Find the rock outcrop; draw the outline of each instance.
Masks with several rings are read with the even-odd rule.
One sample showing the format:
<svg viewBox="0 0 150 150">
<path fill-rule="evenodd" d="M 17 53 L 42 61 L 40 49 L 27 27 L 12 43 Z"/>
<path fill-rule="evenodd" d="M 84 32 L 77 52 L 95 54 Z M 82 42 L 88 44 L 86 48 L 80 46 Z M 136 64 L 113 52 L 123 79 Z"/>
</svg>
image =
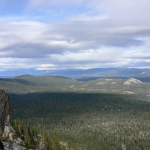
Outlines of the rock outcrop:
<svg viewBox="0 0 150 150">
<path fill-rule="evenodd" d="M 22 143 L 24 145 L 25 145 L 23 141 L 18 137 L 16 137 L 14 138 L 15 131 L 10 124 L 9 111 L 10 113 L 10 103 L 8 94 L 4 92 L 4 91 L 0 89 L 0 136 L 2 141 L 0 141 L 0 149 L 9 150 L 15 150 L 13 149 L 20 150 L 25 150 L 29 149 L 19 144 Z"/>
<path fill-rule="evenodd" d="M 11 124 L 6 124 L 4 130 L 4 132 L 2 136 L 2 137 L 6 138 L 4 137 L 9 137 L 9 140 L 13 141 L 14 139 L 13 140 L 13 136 L 15 132 L 16 131 L 12 128 L 13 127 L 9 125 Z M 8 114 L 8 116 L 9 116 L 9 115 Z M 7 119 L 7 121 L 8 121 L 8 120 Z M 20 143 L 19 142 L 19 144 L 20 144 Z"/>
<path fill-rule="evenodd" d="M 126 85 L 131 85 L 132 83 L 136 84 L 143 83 L 141 81 L 134 78 L 131 78 L 129 79 L 125 82 L 123 83 Z"/>
<path fill-rule="evenodd" d="M 7 121 L 7 117 L 10 111 L 10 103 L 8 94 L 4 92 L 4 91 L 0 89 L 0 138 L 2 136 L 4 132 L 4 128 Z"/>
</svg>

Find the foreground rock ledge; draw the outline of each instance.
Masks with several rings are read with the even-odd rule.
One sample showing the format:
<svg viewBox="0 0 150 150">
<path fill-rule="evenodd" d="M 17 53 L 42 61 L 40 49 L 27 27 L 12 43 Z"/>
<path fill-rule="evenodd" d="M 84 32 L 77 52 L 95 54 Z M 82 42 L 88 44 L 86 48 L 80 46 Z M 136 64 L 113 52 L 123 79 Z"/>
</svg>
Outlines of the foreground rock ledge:
<svg viewBox="0 0 150 150">
<path fill-rule="evenodd" d="M 9 115 L 10 109 L 10 103 L 8 94 L 4 92 L 4 91 L 0 89 L 0 137 L 3 135 L 4 131 L 5 124 L 7 120 L 7 116 Z"/>
</svg>

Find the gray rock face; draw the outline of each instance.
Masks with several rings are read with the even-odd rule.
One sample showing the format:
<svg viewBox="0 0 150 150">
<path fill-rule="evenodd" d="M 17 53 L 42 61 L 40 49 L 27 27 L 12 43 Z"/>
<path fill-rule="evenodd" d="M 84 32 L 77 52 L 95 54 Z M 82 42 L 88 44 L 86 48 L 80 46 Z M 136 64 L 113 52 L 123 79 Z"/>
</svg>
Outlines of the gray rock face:
<svg viewBox="0 0 150 150">
<path fill-rule="evenodd" d="M 4 91 L 0 89 L 0 137 L 3 135 L 4 131 L 5 124 L 7 120 L 7 117 L 10 111 L 10 103 L 8 94 L 4 92 Z"/>
<path fill-rule="evenodd" d="M 10 140 L 13 141 L 13 136 L 15 132 L 16 131 L 12 128 L 13 127 L 9 125 L 5 125 L 4 132 L 2 136 L 3 137 L 9 137 Z M 19 143 L 20 145 L 20 142 Z"/>
<path fill-rule="evenodd" d="M 134 78 L 132 78 L 128 79 L 125 83 L 124 81 L 124 85 L 131 85 L 132 83 L 137 84 L 143 83 L 141 81 Z"/>
</svg>

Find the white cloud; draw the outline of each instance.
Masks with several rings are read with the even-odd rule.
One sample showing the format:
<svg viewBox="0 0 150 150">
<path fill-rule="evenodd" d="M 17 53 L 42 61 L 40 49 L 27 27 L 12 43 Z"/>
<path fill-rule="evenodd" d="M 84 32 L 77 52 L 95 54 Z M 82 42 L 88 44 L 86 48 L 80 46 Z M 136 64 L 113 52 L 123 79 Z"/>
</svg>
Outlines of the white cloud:
<svg viewBox="0 0 150 150">
<path fill-rule="evenodd" d="M 150 1 L 148 0 L 114 0 L 103 0 L 101 6 L 105 13 L 106 14 L 111 18 L 113 19 L 111 20 L 109 20 L 114 22 L 114 24 L 123 25 L 149 25 L 150 22 L 148 18 L 149 18 L 150 11 L 149 6 L 150 8 Z"/>
<path fill-rule="evenodd" d="M 108 18 L 106 15 L 100 15 L 102 14 L 97 15 L 93 15 L 88 13 L 82 13 L 84 14 L 73 15 L 67 18 L 72 21 L 95 21 L 104 20 Z"/>
<path fill-rule="evenodd" d="M 57 66 L 58 65 L 50 64 L 41 64 L 43 65 L 39 65 L 39 67 L 35 70 L 55 70 L 57 68 L 53 68 Z"/>
<path fill-rule="evenodd" d="M 40 10 L 38 11 L 44 11 L 46 10 L 53 11 L 52 8 L 53 8 L 57 9 L 58 7 L 57 14 L 60 9 L 67 12 L 63 14 L 63 11 L 62 14 L 65 15 L 65 19 L 66 18 L 74 20 L 83 20 L 81 21 L 88 20 L 100 20 L 107 17 L 108 18 L 107 23 L 112 26 L 117 25 L 117 26 L 124 25 L 122 26 L 131 25 L 149 25 L 150 21 L 149 22 L 150 12 L 150 8 L 149 10 L 150 5 L 150 1 L 148 0 L 100 0 L 102 1 L 96 0 L 91 0 L 93 1 L 85 0 L 69 0 L 71 1 L 66 0 L 60 1 L 62 0 L 50 0 L 52 1 L 44 0 L 30 0 L 29 6 L 31 9 L 35 8 Z M 74 9 L 68 10 L 69 8 L 73 8 L 76 7 L 75 11 Z"/>
<path fill-rule="evenodd" d="M 69 67 L 68 64 L 69 63 L 77 64 L 73 67 L 87 68 L 92 65 L 99 66 L 130 66 L 131 61 L 135 63 L 138 61 L 132 61 L 133 57 L 144 57 L 150 55 L 148 50 L 150 46 L 149 42 L 150 30 L 150 26 L 141 26 L 114 27 L 104 27 L 101 23 L 97 22 L 90 23 L 80 22 L 67 22 L 51 24 L 41 23 L 31 21 L 33 22 L 22 22 L 2 23 L 0 26 L 1 33 L 0 34 L 0 40 L 2 44 L 0 46 L 0 57 L 5 58 L 12 58 L 13 60 L 18 60 L 18 64 L 16 61 L 16 65 L 7 59 L 8 63 L 4 64 L 5 68 L 10 68 L 11 65 L 14 64 L 13 68 L 17 67 L 18 68 L 23 66 L 26 68 L 29 66 L 35 68 L 39 70 L 47 70 L 51 69 L 60 68 L 60 65 L 65 67 L 65 65 Z M 50 64 L 54 64 L 51 66 L 45 66 Z M 41 58 L 41 62 L 36 60 L 40 60 Z M 82 64 L 85 67 L 81 67 Z M 10 62 L 12 64 L 9 66 Z M 37 64 L 33 63 L 36 62 Z"/>
<path fill-rule="evenodd" d="M 95 0 L 91 1 L 79 0 L 62 1 L 58 0 L 54 0 L 50 1 L 46 0 L 30 0 L 28 6 L 22 15 L 12 15 L 0 17 L 0 61 L 0 70 L 11 68 L 17 68 L 21 67 L 28 68 L 35 68 L 39 70 L 45 70 L 61 68 L 84 68 L 104 66 L 128 66 L 150 62 L 150 44 L 149 40 L 150 34 L 150 1 L 146 0 Z M 36 18 L 41 19 L 40 16 L 44 16 L 46 20 L 52 17 L 55 19 L 55 15 L 59 16 L 57 22 L 50 21 L 49 23 L 42 23 L 42 21 L 32 21 Z M 33 20 L 31 21 L 23 21 L 25 20 Z M 61 21 L 60 18 L 64 18 Z M 30 13 L 35 15 L 30 15 Z"/>
<path fill-rule="evenodd" d="M 56 68 L 38 68 L 35 70 L 56 70 Z"/>
<path fill-rule="evenodd" d="M 60 62 L 76 62 L 74 61 L 79 62 L 89 61 L 96 62 L 105 62 L 103 63 L 109 62 L 113 62 L 118 60 L 119 59 L 119 55 L 123 54 L 117 49 L 113 49 L 103 48 L 101 49 L 95 49 L 97 50 L 90 49 L 86 50 L 82 50 L 76 53 L 71 52 L 67 52 L 61 55 L 62 54 L 52 54 L 51 57 L 53 59 L 55 59 L 59 61 Z"/>
<path fill-rule="evenodd" d="M 6 58 L 2 57 L 4 58 L 0 58 L 0 70 L 5 70 L 9 69 L 13 70 L 23 68 L 25 69 L 34 68 L 36 65 L 33 64 L 32 60 L 27 59 L 13 58 Z"/>
<path fill-rule="evenodd" d="M 52 64 L 43 64 L 38 67 L 53 67 L 57 65 Z"/>
</svg>

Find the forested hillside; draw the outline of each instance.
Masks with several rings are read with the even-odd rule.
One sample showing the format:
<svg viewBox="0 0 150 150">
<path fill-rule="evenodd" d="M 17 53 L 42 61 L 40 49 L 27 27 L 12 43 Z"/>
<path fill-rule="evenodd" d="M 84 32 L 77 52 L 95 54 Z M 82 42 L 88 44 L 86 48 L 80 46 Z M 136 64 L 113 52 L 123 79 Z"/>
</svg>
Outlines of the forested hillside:
<svg viewBox="0 0 150 150">
<path fill-rule="evenodd" d="M 100 78 L 96 80 L 84 81 L 79 81 L 69 78 L 62 77 L 46 76 L 40 76 L 22 75 L 24 76 L 19 76 L 13 79 L 0 79 L 0 88 L 9 93 L 13 93 L 24 94 L 29 93 L 50 92 L 76 92 L 91 93 L 89 92 L 100 93 L 106 92 L 113 93 L 118 93 L 127 94 L 125 93 L 134 94 L 139 94 L 150 95 L 150 90 L 149 92 L 150 87 L 150 83 L 140 82 L 137 79 L 131 78 L 132 80 L 128 79 L 120 79 L 110 78 Z M 131 83 L 127 84 L 125 83 L 129 80 L 130 82 Z"/>
<path fill-rule="evenodd" d="M 36 131 L 43 136 L 43 130 L 47 135 L 56 136 L 61 143 L 67 143 L 68 141 L 77 147 L 77 148 L 82 147 L 87 150 L 100 150 L 129 149 L 146 150 L 150 149 L 150 97 L 149 91 L 150 87 L 149 83 L 142 83 L 141 81 L 134 79 L 117 79 L 103 78 L 91 81 L 84 82 L 74 80 L 69 78 L 45 76 L 43 77 L 25 76 L 21 76 L 14 79 L 0 79 L 0 86 L 9 93 L 11 104 L 11 111 L 10 115 L 12 120 L 16 119 L 21 122 L 25 122 L 36 126 Z"/>
</svg>

